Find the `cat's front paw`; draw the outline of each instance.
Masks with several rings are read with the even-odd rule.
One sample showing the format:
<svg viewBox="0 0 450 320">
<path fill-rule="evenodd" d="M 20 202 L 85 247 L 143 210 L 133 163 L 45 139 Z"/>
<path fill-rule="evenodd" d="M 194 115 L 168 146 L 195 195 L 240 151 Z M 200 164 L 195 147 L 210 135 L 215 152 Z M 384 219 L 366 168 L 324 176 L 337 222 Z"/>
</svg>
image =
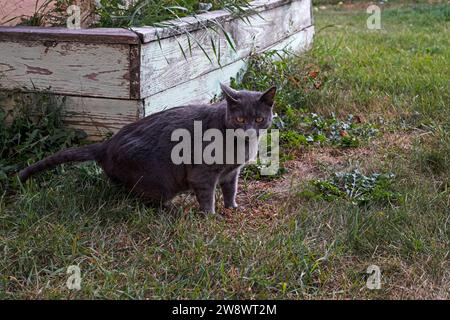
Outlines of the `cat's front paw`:
<svg viewBox="0 0 450 320">
<path fill-rule="evenodd" d="M 200 213 L 206 218 L 212 218 L 220 220 L 222 220 L 225 218 L 220 214 L 219 214 L 214 211 L 205 211 L 201 210 Z"/>
<path fill-rule="evenodd" d="M 224 207 L 228 209 L 237 209 L 239 207 L 235 201 L 227 203 L 225 201 L 224 206 Z"/>
<path fill-rule="evenodd" d="M 203 208 L 201 207 L 199 211 L 199 213 L 205 216 L 213 215 L 217 214 L 216 213 L 214 208 L 205 207 Z"/>
</svg>

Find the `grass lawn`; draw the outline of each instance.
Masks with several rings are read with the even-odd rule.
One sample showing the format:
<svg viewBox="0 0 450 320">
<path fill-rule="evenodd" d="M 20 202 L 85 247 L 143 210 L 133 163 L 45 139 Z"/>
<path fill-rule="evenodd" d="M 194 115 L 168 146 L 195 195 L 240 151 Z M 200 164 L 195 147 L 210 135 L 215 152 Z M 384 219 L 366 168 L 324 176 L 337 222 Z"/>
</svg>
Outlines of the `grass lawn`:
<svg viewBox="0 0 450 320">
<path fill-rule="evenodd" d="M 136 298 L 140 299 L 183 298 L 267 298 L 288 299 L 421 298 L 450 299 L 450 231 L 449 220 L 450 100 L 449 89 L 450 69 L 449 7 L 447 3 L 435 5 L 396 4 L 382 9 L 382 30 L 367 30 L 365 5 L 335 6 L 315 11 L 316 37 L 311 52 L 270 64 L 258 57 L 239 86 L 257 89 L 273 82 L 279 86 L 277 113 L 287 126 L 282 136 L 285 173 L 273 179 L 261 179 L 248 170 L 242 175 L 238 202 L 243 208 L 238 212 L 225 211 L 226 219 L 205 218 L 195 213 L 195 203 L 189 195 L 181 199 L 182 214 L 175 216 L 148 207 L 109 183 L 99 168 L 93 164 L 67 165 L 32 179 L 23 186 L 13 181 L 0 195 L 0 298 Z M 82 278 L 80 292 L 66 289 L 67 268 L 71 265 L 79 265 Z M 366 289 L 367 267 L 375 264 L 381 269 L 381 290 Z M 364 181 L 364 197 L 347 192 L 355 180 Z M 385 182 L 370 184 L 375 173 L 387 176 Z M 349 129 L 342 131 L 342 126 L 350 114 L 354 115 Z"/>
</svg>

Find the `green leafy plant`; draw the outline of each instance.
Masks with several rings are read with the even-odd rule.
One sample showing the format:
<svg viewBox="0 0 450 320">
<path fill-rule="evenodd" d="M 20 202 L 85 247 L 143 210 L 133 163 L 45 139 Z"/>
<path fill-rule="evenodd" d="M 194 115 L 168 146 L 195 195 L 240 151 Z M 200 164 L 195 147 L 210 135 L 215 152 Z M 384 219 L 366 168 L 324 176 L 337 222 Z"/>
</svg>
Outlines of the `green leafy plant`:
<svg viewBox="0 0 450 320">
<path fill-rule="evenodd" d="M 276 174 L 272 175 L 262 175 L 260 170 L 264 167 L 259 163 L 255 163 L 257 164 L 251 164 L 247 165 L 242 169 L 241 173 L 241 177 L 245 180 L 256 180 L 269 181 L 277 179 L 284 175 L 286 172 L 287 174 L 287 169 L 281 164 Z"/>
<path fill-rule="evenodd" d="M 296 126 L 283 125 L 281 133 L 281 141 L 287 148 L 295 148 L 304 145 L 310 145 L 316 143 L 327 145 L 342 147 L 359 147 L 361 140 L 369 139 L 377 135 L 378 129 L 372 124 L 365 124 L 360 122 L 360 120 L 355 120 L 354 116 L 350 114 L 346 120 L 337 119 L 333 113 L 331 117 L 324 117 L 313 113 L 307 114 L 300 114 L 295 118 Z M 293 122 L 289 119 L 291 116 L 288 114 L 279 116 L 281 119 L 285 118 L 284 125 Z"/>
<path fill-rule="evenodd" d="M 128 7 L 123 0 L 100 0 L 100 6 L 96 11 L 100 17 L 99 26 L 106 27 L 121 27 L 144 26 L 167 26 L 168 20 L 176 20 L 189 15 L 194 16 L 207 10 L 204 9 L 214 10 L 221 9 L 225 9 L 237 15 L 243 15 L 249 7 L 249 1 L 245 0 L 214 0 L 203 3 L 196 0 L 167 0 L 163 1 L 153 0 L 139 0 L 135 1 Z M 165 23 L 161 25 L 159 23 L 164 21 Z"/>
<path fill-rule="evenodd" d="M 392 183 L 395 175 L 391 173 L 383 174 L 377 172 L 367 176 L 363 174 L 357 169 L 347 173 L 334 173 L 329 179 L 323 180 L 311 180 L 313 190 L 307 190 L 300 193 L 300 195 L 315 199 L 323 199 L 330 201 L 341 198 L 348 200 L 355 204 L 366 204 L 370 202 L 391 202 L 400 200 L 400 194 L 392 189 Z"/>
<path fill-rule="evenodd" d="M 63 148 L 78 144 L 86 135 L 82 132 L 65 127 L 62 121 L 62 110 L 65 100 L 46 94 L 37 94 L 15 99 L 18 106 L 14 110 L 10 115 L 2 105 L 2 100 L 6 106 L 6 101 L 10 97 L 3 97 L 0 101 L 0 185 L 6 186 L 10 177 L 18 170 L 23 167 Z"/>
<path fill-rule="evenodd" d="M 325 143 L 342 147 L 357 147 L 360 143 L 360 139 L 369 139 L 377 135 L 379 130 L 375 125 L 368 123 L 362 123 L 358 116 L 357 118 L 351 114 L 344 120 L 340 120 L 333 114 L 329 117 L 320 116 L 314 113 L 301 116 L 299 126 L 301 131 L 305 136 L 308 143 L 316 142 Z"/>
</svg>

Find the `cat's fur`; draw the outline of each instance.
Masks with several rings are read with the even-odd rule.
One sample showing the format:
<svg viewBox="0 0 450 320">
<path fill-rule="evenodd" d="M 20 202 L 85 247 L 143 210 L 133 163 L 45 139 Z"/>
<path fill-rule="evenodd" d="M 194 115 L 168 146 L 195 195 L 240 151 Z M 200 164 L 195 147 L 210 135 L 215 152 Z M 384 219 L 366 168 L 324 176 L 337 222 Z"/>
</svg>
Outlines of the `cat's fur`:
<svg viewBox="0 0 450 320">
<path fill-rule="evenodd" d="M 19 172 L 20 181 L 25 181 L 33 174 L 66 162 L 77 162 L 95 160 L 112 180 L 121 184 L 130 190 L 148 200 L 166 202 L 182 191 L 193 190 L 199 203 L 202 212 L 215 213 L 214 192 L 217 184 L 221 186 L 225 207 L 238 207 L 235 200 L 239 172 L 242 164 L 174 164 L 171 158 L 172 148 L 179 142 L 171 141 L 171 134 L 176 129 L 183 128 L 192 133 L 194 121 L 202 121 L 203 132 L 210 128 L 218 129 L 225 134 L 225 129 L 265 129 L 271 126 L 273 102 L 276 90 L 273 86 L 265 92 L 236 91 L 222 84 L 225 100 L 214 105 L 193 105 L 174 108 L 150 115 L 134 123 L 125 126 L 109 140 L 79 148 L 63 150 Z M 256 117 L 261 117 L 265 120 L 259 124 L 255 122 Z M 238 117 L 246 120 L 244 124 L 238 122 Z"/>
</svg>

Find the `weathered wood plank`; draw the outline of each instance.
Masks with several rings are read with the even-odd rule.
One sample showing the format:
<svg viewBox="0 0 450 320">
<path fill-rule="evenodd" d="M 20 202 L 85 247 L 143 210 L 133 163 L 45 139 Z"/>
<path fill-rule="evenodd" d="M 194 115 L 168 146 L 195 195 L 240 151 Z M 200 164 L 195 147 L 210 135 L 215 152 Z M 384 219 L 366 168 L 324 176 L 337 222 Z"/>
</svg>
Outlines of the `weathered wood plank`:
<svg viewBox="0 0 450 320">
<path fill-rule="evenodd" d="M 190 16 L 179 19 L 171 20 L 164 22 L 164 27 L 135 27 L 131 29 L 139 34 L 143 43 L 149 43 L 149 42 L 162 39 L 183 33 L 187 31 L 191 32 L 202 28 L 206 25 L 207 26 L 213 25 L 213 21 L 223 24 L 231 20 L 235 19 L 229 11 L 225 10 L 217 10 L 209 12 L 203 14 L 199 14 L 194 17 Z M 242 8 L 250 14 L 258 13 L 288 4 L 291 2 L 297 0 L 257 0 L 249 2 L 249 8 Z"/>
<path fill-rule="evenodd" d="M 209 32 L 204 30 L 196 32 L 194 36 L 199 44 L 192 43 L 192 51 L 189 53 L 188 40 L 185 36 L 168 38 L 162 41 L 161 48 L 157 42 L 152 42 L 142 46 L 141 63 L 141 97 L 147 97 L 154 94 L 195 78 L 213 69 L 219 68 L 217 61 L 211 46 L 209 37 L 212 36 Z M 222 55 L 221 62 L 225 65 L 237 60 L 238 56 L 232 58 L 233 54 L 230 50 L 224 38 L 216 35 L 212 35 L 216 44 Z M 198 45 L 204 46 L 212 62 L 210 62 Z M 188 55 L 184 60 L 178 41 Z"/>
<path fill-rule="evenodd" d="M 85 131 L 88 135 L 88 140 L 100 140 L 105 138 L 107 134 L 114 133 L 127 124 L 135 121 L 142 117 L 143 111 L 143 102 L 140 100 L 127 100 L 98 98 L 65 96 L 54 96 L 58 102 L 58 105 L 62 105 L 63 120 L 68 126 Z M 34 101 L 33 96 L 36 93 L 22 93 L 18 92 L 7 95 L 0 102 L 0 108 L 7 112 L 7 122 L 12 121 L 12 114 L 22 101 Z"/>
<path fill-rule="evenodd" d="M 231 33 L 235 41 L 239 57 L 242 58 L 254 51 L 261 51 L 278 42 L 312 25 L 310 14 L 310 10 L 311 0 L 295 0 L 288 4 L 269 10 L 263 11 L 257 15 L 249 16 L 250 24 L 240 19 L 235 19 L 231 25 Z"/>
<path fill-rule="evenodd" d="M 246 67 L 245 59 L 240 59 L 222 68 L 211 71 L 196 78 L 150 96 L 144 99 L 144 111 L 145 116 L 166 109 L 182 105 L 197 103 L 206 103 L 221 93 L 220 88 L 220 83 L 229 83 L 231 76 L 235 76 Z M 259 51 L 268 50 L 281 50 L 285 49 L 295 51 L 303 51 L 309 48 L 312 42 L 314 31 L 314 27 L 311 26 L 290 36 Z"/>
<path fill-rule="evenodd" d="M 270 46 L 261 50 L 258 50 L 257 53 L 260 53 L 264 51 L 277 51 L 298 52 L 302 52 L 307 50 L 311 47 L 315 30 L 314 26 L 310 26 L 276 43 L 274 43 Z"/>
<path fill-rule="evenodd" d="M 144 99 L 144 115 L 146 116 L 150 114 L 177 106 L 196 103 L 207 103 L 219 93 L 220 83 L 229 83 L 230 79 L 230 75 L 234 75 L 236 74 L 245 67 L 245 62 L 241 59 L 222 68 L 206 74 L 196 79 L 180 84 L 175 87 L 166 90 L 155 94 L 149 97 Z"/>
<path fill-rule="evenodd" d="M 74 42 L 50 42 L 23 41 L 19 42 L 0 42 L 0 90 L 47 91 L 58 94 L 130 99 L 130 46 L 126 44 L 89 44 Z"/>
<path fill-rule="evenodd" d="M 34 27 L 18 26 L 14 27 L 6 26 L 0 26 L 0 41 L 44 41 L 93 43 L 104 44 L 139 44 L 140 42 L 139 36 L 134 32 L 127 29 L 117 28 L 103 28 L 81 29 L 71 29 L 59 27 Z"/>
<path fill-rule="evenodd" d="M 98 98 L 76 97 L 66 97 L 66 101 L 64 109 L 64 116 L 63 120 L 68 126 L 83 130 L 88 134 L 88 139 L 93 140 L 99 140 L 104 139 L 107 134 L 115 133 L 125 125 L 133 122 L 139 119 L 143 108 L 141 100 L 131 100 L 109 99 Z"/>
<path fill-rule="evenodd" d="M 236 51 L 231 47 L 223 34 L 219 35 L 215 32 L 202 29 L 190 32 L 191 37 L 186 35 L 174 36 L 158 41 L 147 43 L 142 46 L 141 61 L 141 97 L 147 97 L 159 92 L 196 78 L 204 74 L 220 68 L 219 64 L 226 65 L 248 56 L 251 52 L 263 50 L 299 31 L 311 25 L 310 6 L 310 0 L 295 0 L 291 2 L 270 1 L 274 4 L 284 3 L 284 6 L 276 6 L 249 17 L 250 24 L 240 19 L 231 20 L 223 24 L 224 29 L 233 39 Z M 186 55 L 184 60 L 180 47 L 182 47 Z M 209 58 L 205 55 L 205 51 Z"/>
</svg>

